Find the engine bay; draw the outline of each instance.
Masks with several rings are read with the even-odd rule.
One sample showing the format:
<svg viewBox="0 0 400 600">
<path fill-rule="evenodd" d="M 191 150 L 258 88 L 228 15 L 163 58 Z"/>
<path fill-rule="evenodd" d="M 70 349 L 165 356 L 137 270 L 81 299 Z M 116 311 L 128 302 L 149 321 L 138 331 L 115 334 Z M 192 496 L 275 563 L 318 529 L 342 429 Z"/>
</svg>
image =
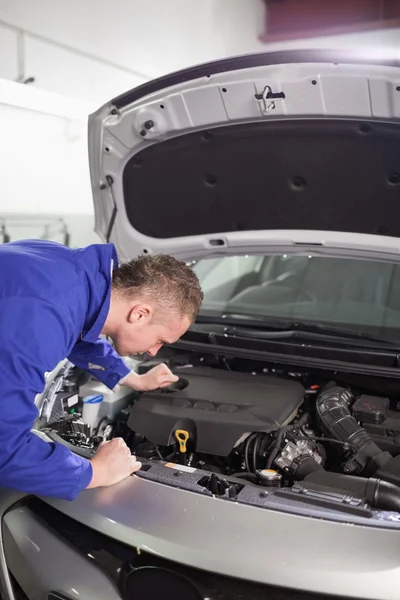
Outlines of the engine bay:
<svg viewBox="0 0 400 600">
<path fill-rule="evenodd" d="M 50 440 L 68 445 L 73 451 L 88 458 L 92 457 L 101 442 L 121 436 L 143 465 L 139 475 L 148 476 L 151 467 L 157 465 L 154 473 L 170 485 L 170 479 L 162 474 L 174 470 L 174 474 L 195 473 L 196 491 L 239 501 L 244 486 L 251 486 L 266 494 L 297 498 L 334 508 L 360 507 L 400 513 L 400 399 L 396 393 L 397 385 L 382 379 L 336 373 L 297 371 L 238 358 L 230 360 L 168 350 L 156 360 L 144 360 L 137 364 L 138 373 L 144 373 L 159 362 L 165 362 L 179 378 L 178 382 L 166 388 L 140 394 L 122 386 L 112 392 L 87 374 L 69 364 L 62 369 L 57 385 L 46 391 L 35 430 Z M 83 399 L 97 394 L 103 397 L 96 421 L 89 424 L 84 417 Z M 171 484 L 178 485 L 176 476 Z"/>
</svg>

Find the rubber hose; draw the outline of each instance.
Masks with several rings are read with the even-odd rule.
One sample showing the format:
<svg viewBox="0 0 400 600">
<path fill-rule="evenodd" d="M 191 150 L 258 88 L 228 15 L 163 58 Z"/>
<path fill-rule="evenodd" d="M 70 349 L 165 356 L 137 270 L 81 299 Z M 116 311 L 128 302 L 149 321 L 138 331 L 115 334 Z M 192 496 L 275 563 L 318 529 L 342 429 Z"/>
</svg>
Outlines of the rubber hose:
<svg viewBox="0 0 400 600">
<path fill-rule="evenodd" d="M 286 432 L 286 428 L 281 428 L 283 429 L 280 429 L 277 435 L 271 451 L 266 464 L 266 469 L 270 469 L 272 466 L 276 458 L 281 446 L 282 440 Z"/>
<path fill-rule="evenodd" d="M 394 484 L 374 478 L 364 478 L 333 473 L 322 471 L 311 473 L 307 476 L 304 482 L 305 487 L 309 483 L 324 486 L 331 489 L 336 492 L 341 492 L 350 494 L 365 501 L 373 508 L 391 511 L 400 512 L 400 488 Z"/>
<path fill-rule="evenodd" d="M 312 473 L 317 472 L 324 471 L 324 469 L 312 456 L 301 457 L 297 467 L 293 464 L 292 469 L 295 467 L 295 469 L 293 473 L 293 477 L 295 481 L 301 481 L 303 480 Z"/>
<path fill-rule="evenodd" d="M 344 472 L 350 474 L 362 473 L 366 475 L 371 475 L 379 468 L 388 462 L 393 457 L 387 452 L 383 452 L 372 440 L 364 428 L 359 426 L 357 422 L 350 412 L 349 407 L 352 395 L 348 390 L 338 387 L 334 387 L 324 391 L 317 397 L 316 408 L 322 427 L 329 436 L 349 446 L 351 455 L 343 467 Z"/>
</svg>

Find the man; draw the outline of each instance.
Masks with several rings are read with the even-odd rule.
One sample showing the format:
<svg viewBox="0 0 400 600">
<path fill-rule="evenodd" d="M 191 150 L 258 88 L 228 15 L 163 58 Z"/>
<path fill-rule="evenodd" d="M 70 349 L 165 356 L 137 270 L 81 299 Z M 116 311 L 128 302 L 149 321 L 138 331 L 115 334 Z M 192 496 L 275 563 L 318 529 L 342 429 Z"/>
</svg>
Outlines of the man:
<svg viewBox="0 0 400 600">
<path fill-rule="evenodd" d="M 76 251 L 52 242 L 27 240 L 0 245 L 0 485 L 20 491 L 72 500 L 84 489 L 115 484 L 139 469 L 140 465 L 122 440 L 116 439 L 101 445 L 92 461 L 79 457 L 60 444 L 45 442 L 31 432 L 37 413 L 35 397 L 44 390 L 46 372 L 51 372 L 65 356 L 75 365 L 88 371 L 112 390 L 119 382 L 138 391 L 154 389 L 178 380 L 165 365 L 160 365 L 140 376 L 130 371 L 120 356 L 147 352 L 154 357 L 164 343 L 173 343 L 183 335 L 195 318 L 202 302 L 202 294 L 197 277 L 185 264 L 167 256 L 144 256 L 120 266 L 113 244 L 96 244 Z M 111 338 L 116 350 L 103 338 L 98 338 L 102 334 Z"/>
</svg>

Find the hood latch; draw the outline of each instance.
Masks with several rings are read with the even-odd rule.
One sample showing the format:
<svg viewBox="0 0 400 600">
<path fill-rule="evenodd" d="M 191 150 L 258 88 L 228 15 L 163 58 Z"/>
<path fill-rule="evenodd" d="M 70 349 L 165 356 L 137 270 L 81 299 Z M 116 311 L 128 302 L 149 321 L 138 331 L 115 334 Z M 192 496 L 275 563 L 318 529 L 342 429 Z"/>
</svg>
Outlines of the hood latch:
<svg viewBox="0 0 400 600">
<path fill-rule="evenodd" d="M 273 92 L 271 86 L 267 85 L 261 94 L 255 94 L 255 98 L 259 103 L 263 103 L 261 108 L 264 113 L 269 113 L 276 108 L 275 100 L 280 99 L 285 99 L 285 92 Z"/>
</svg>

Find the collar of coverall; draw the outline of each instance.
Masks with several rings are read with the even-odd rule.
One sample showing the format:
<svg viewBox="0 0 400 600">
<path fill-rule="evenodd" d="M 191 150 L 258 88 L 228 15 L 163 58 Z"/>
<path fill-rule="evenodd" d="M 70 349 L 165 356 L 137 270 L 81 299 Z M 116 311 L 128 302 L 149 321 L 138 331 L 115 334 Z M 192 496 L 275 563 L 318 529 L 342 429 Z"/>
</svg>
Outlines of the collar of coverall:
<svg viewBox="0 0 400 600">
<path fill-rule="evenodd" d="M 109 278 L 107 282 L 107 288 L 106 293 L 102 299 L 97 316 L 90 329 L 81 332 L 81 340 L 89 342 L 94 342 L 99 338 L 109 311 L 112 285 L 112 275 L 113 271 L 118 265 L 118 258 L 115 246 L 112 244 L 107 244 L 102 247 L 102 250 L 107 247 L 108 252 L 100 258 L 104 261 L 105 260 L 110 261 L 110 265 Z"/>
</svg>

